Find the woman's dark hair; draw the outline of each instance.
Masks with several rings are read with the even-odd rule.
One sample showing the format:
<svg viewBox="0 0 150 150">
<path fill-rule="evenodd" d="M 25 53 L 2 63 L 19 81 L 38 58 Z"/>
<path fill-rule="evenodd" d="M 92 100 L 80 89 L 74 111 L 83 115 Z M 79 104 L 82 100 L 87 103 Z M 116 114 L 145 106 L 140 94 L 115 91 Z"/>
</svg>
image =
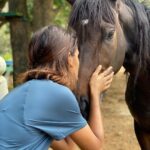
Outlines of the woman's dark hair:
<svg viewBox="0 0 150 150">
<path fill-rule="evenodd" d="M 49 26 L 43 28 L 35 33 L 32 38 L 29 45 L 28 55 L 29 59 L 29 70 L 22 75 L 22 82 L 23 82 L 34 79 L 50 79 L 56 82 L 66 85 L 68 85 L 69 79 L 71 75 L 70 75 L 68 67 L 68 58 L 69 54 L 74 55 L 75 51 L 77 47 L 77 42 L 76 37 L 72 34 L 68 32 L 67 32 L 61 28 L 56 26 Z"/>
</svg>

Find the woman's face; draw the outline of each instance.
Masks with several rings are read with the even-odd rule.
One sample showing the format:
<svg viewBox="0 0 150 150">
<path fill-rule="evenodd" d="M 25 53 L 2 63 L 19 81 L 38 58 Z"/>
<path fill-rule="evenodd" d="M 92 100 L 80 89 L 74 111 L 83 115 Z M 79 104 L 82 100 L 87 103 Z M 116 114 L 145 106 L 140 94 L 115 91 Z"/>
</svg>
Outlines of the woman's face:
<svg viewBox="0 0 150 150">
<path fill-rule="evenodd" d="M 79 62 L 79 57 L 78 59 L 79 53 L 79 52 L 77 48 L 76 49 L 74 55 L 70 55 L 71 59 L 70 63 L 71 69 L 70 67 L 72 74 L 76 75 L 75 76 L 75 80 L 79 79 L 78 78 Z"/>
<path fill-rule="evenodd" d="M 77 48 L 76 49 L 73 55 L 69 54 L 68 60 L 69 66 L 69 71 L 71 74 L 71 79 L 70 77 L 71 81 L 70 79 L 70 85 L 69 85 L 72 90 L 74 91 L 76 88 L 78 78 L 79 64 L 79 57 L 78 59 L 79 52 Z"/>
<path fill-rule="evenodd" d="M 77 81 L 78 77 L 79 65 L 79 53 L 78 49 L 76 49 L 74 55 L 73 54 L 74 67 L 74 71 L 76 79 Z"/>
</svg>

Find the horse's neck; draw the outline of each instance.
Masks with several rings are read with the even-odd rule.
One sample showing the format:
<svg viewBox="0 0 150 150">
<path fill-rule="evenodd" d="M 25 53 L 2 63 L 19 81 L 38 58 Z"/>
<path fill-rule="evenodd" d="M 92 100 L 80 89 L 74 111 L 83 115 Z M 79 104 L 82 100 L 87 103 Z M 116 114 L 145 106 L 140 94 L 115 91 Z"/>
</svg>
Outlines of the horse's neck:
<svg viewBox="0 0 150 150">
<path fill-rule="evenodd" d="M 150 27 L 150 9 L 146 7 L 142 7 L 142 3 L 141 5 L 137 5 L 137 3 L 132 3 L 132 5 L 128 4 L 127 6 L 131 8 L 131 9 L 134 13 L 133 17 L 136 17 L 132 19 L 135 20 L 134 28 L 131 28 L 131 26 L 127 26 L 132 24 L 125 24 L 127 22 L 124 22 L 124 23 L 126 28 L 123 28 L 125 34 L 128 42 L 129 44 L 126 54 L 124 65 L 127 70 L 127 71 L 137 73 L 134 71 L 138 69 L 136 68 L 140 68 L 140 71 L 148 67 L 148 64 L 150 64 L 150 45 L 148 41 L 148 40 L 150 41 L 149 35 Z M 139 14 L 140 9 L 144 12 L 141 12 Z M 142 29 L 140 28 L 142 25 Z M 134 30 L 134 32 L 131 31 Z M 134 8 L 133 6 L 134 4 Z M 134 34 L 131 34 L 132 33 Z M 145 68 L 144 67 L 145 65 Z"/>
</svg>

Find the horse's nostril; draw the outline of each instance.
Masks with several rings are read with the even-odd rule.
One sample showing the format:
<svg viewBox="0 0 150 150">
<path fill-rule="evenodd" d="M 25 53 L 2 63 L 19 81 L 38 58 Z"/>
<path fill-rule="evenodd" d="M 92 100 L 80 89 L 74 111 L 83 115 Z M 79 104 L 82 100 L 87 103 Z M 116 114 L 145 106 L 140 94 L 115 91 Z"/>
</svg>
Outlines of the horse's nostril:
<svg viewBox="0 0 150 150">
<path fill-rule="evenodd" d="M 88 120 L 89 114 L 89 104 L 88 97 L 84 96 L 81 96 L 79 102 L 80 109 L 83 116 L 86 120 Z"/>
<path fill-rule="evenodd" d="M 88 97 L 86 96 L 81 96 L 80 99 L 80 101 L 88 101 Z"/>
</svg>

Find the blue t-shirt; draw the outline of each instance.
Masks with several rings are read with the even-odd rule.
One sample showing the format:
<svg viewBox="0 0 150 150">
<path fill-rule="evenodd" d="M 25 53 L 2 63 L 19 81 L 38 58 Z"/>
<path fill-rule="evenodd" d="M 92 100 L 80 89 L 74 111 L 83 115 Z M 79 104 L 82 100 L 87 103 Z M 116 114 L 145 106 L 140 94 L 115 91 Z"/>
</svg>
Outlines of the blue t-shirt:
<svg viewBox="0 0 150 150">
<path fill-rule="evenodd" d="M 49 147 L 53 139 L 60 140 L 64 138 L 70 134 L 84 127 L 87 123 L 82 116 L 77 102 L 75 97 L 71 91 L 66 87 L 49 80 L 31 80 L 16 88 L 5 97 L 0 103 L 0 150 L 47 150 Z"/>
</svg>

